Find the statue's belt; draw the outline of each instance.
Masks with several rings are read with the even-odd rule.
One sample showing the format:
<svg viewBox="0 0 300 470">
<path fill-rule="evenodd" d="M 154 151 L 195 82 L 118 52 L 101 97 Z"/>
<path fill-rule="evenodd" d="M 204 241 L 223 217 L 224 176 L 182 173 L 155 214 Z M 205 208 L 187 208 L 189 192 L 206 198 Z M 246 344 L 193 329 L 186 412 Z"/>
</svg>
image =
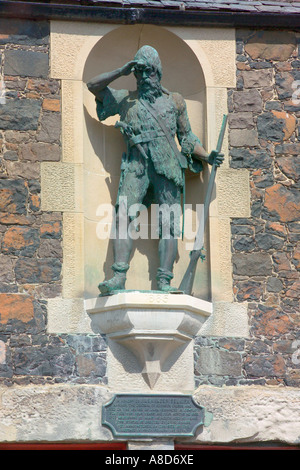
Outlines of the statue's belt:
<svg viewBox="0 0 300 470">
<path fill-rule="evenodd" d="M 164 131 L 158 131 L 152 130 L 154 131 L 144 131 L 137 135 L 133 135 L 127 136 L 128 142 L 129 147 L 131 147 L 145 143 L 148 143 L 153 141 L 158 138 L 165 137 L 166 137 L 166 135 Z M 180 152 L 178 148 L 174 149 L 174 146 L 172 146 L 173 151 L 182 169 L 187 167 L 187 163 L 185 158 Z"/>
<path fill-rule="evenodd" d="M 144 131 L 137 135 L 133 135 L 127 136 L 128 142 L 129 147 L 137 146 L 138 145 L 151 142 L 158 138 L 165 137 L 166 137 L 166 133 L 162 130 L 158 131 L 155 130 L 151 131 Z M 182 168 L 186 168 L 187 164 L 186 157 L 183 156 L 180 152 L 173 144 L 172 146 L 173 152 L 174 152 L 177 159 L 181 167 Z"/>
<path fill-rule="evenodd" d="M 140 134 L 136 135 L 131 135 L 128 139 L 128 143 L 130 147 L 132 147 L 138 144 L 151 142 L 152 141 L 165 135 L 163 131 L 158 131 L 152 130 L 154 131 L 142 131 Z"/>
</svg>

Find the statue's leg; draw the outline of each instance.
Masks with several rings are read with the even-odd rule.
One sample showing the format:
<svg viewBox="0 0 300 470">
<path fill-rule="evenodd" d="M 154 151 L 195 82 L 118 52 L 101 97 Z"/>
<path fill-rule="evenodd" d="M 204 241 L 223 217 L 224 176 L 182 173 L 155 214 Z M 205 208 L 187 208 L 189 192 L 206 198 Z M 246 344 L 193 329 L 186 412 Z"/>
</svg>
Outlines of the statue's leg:
<svg viewBox="0 0 300 470">
<path fill-rule="evenodd" d="M 171 287 L 170 283 L 173 277 L 173 267 L 177 254 L 178 241 L 174 237 L 170 237 L 170 239 L 160 239 L 159 244 L 159 254 L 160 266 L 157 273 L 157 288 L 162 291 L 169 292 L 175 291 L 178 289 Z"/>
<path fill-rule="evenodd" d="M 112 266 L 112 270 L 115 272 L 112 278 L 99 284 L 98 288 L 102 294 L 107 294 L 113 291 L 121 290 L 125 290 L 126 274 L 129 268 L 129 261 L 132 249 L 132 239 L 128 235 L 124 238 L 120 238 L 120 234 L 119 227 L 121 223 L 124 226 L 128 226 L 128 219 L 127 214 L 120 214 L 119 210 L 116 217 L 116 237 L 113 241 L 114 264 Z"/>
<path fill-rule="evenodd" d="M 128 222 L 129 224 L 128 210 L 131 205 L 141 202 L 147 189 L 148 181 L 146 177 L 137 178 L 135 174 L 129 172 L 125 174 L 122 186 L 119 191 L 119 198 L 117 206 L 116 223 L 116 233 L 113 242 L 114 263 L 112 267 L 114 274 L 112 278 L 99 284 L 98 287 L 101 293 L 105 295 L 114 292 L 112 291 L 125 290 L 126 274 L 129 268 L 129 262 L 133 244 L 132 239 L 128 232 Z"/>
<path fill-rule="evenodd" d="M 156 197 L 160 205 L 159 220 L 160 239 L 159 244 L 159 267 L 157 273 L 157 289 L 166 292 L 175 292 L 178 290 L 170 285 L 173 278 L 173 268 L 176 258 L 178 250 L 178 239 L 180 235 L 180 226 L 181 204 L 180 188 L 176 186 L 173 182 L 162 176 L 159 177 L 160 183 L 158 186 L 160 190 Z"/>
</svg>

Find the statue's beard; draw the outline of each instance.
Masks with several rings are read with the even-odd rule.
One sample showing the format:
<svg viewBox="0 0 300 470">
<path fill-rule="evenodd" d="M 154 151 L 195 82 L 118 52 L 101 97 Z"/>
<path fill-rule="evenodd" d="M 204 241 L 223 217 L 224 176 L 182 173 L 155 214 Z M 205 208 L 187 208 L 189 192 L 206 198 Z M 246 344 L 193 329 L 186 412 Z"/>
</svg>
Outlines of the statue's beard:
<svg viewBox="0 0 300 470">
<path fill-rule="evenodd" d="M 153 102 L 157 99 L 156 98 L 162 95 L 162 89 L 161 84 L 159 80 L 155 80 L 155 81 L 148 79 L 144 79 L 146 80 L 142 80 L 138 83 L 138 87 L 139 97 L 148 101 Z"/>
</svg>

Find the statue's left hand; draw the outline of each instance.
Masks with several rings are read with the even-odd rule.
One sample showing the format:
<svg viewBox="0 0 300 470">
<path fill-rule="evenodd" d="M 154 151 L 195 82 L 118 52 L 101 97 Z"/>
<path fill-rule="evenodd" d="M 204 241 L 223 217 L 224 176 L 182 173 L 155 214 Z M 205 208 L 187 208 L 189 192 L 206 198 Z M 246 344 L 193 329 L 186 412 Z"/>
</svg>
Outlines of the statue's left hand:
<svg viewBox="0 0 300 470">
<path fill-rule="evenodd" d="M 224 154 L 220 153 L 219 154 L 216 150 L 212 150 L 208 157 L 208 162 L 211 166 L 212 165 L 215 163 L 218 168 L 223 162 L 224 160 Z"/>
</svg>

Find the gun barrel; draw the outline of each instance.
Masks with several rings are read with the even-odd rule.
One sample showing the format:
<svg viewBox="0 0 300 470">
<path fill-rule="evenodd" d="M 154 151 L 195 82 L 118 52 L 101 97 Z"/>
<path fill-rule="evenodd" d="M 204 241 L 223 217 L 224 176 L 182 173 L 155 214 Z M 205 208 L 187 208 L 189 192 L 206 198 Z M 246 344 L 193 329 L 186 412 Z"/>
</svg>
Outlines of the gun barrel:
<svg viewBox="0 0 300 470">
<path fill-rule="evenodd" d="M 220 132 L 216 149 L 219 154 L 221 151 L 222 146 L 224 138 L 226 127 L 227 122 L 228 118 L 228 115 L 223 115 L 223 119 Z"/>
<path fill-rule="evenodd" d="M 183 291 L 187 294 L 191 294 L 197 263 L 201 249 L 197 247 L 192 253 L 191 259 L 185 274 L 180 284 L 179 289 Z M 209 179 L 207 191 L 204 204 L 204 210 L 203 214 L 204 222 L 200 226 L 197 233 L 195 243 L 195 248 L 202 239 L 201 232 L 202 234 L 205 228 L 208 215 L 208 212 L 212 194 L 215 179 L 217 167 L 215 163 L 212 166 L 211 174 Z M 219 154 L 222 147 L 227 121 L 228 116 L 224 115 L 216 149 Z"/>
</svg>

